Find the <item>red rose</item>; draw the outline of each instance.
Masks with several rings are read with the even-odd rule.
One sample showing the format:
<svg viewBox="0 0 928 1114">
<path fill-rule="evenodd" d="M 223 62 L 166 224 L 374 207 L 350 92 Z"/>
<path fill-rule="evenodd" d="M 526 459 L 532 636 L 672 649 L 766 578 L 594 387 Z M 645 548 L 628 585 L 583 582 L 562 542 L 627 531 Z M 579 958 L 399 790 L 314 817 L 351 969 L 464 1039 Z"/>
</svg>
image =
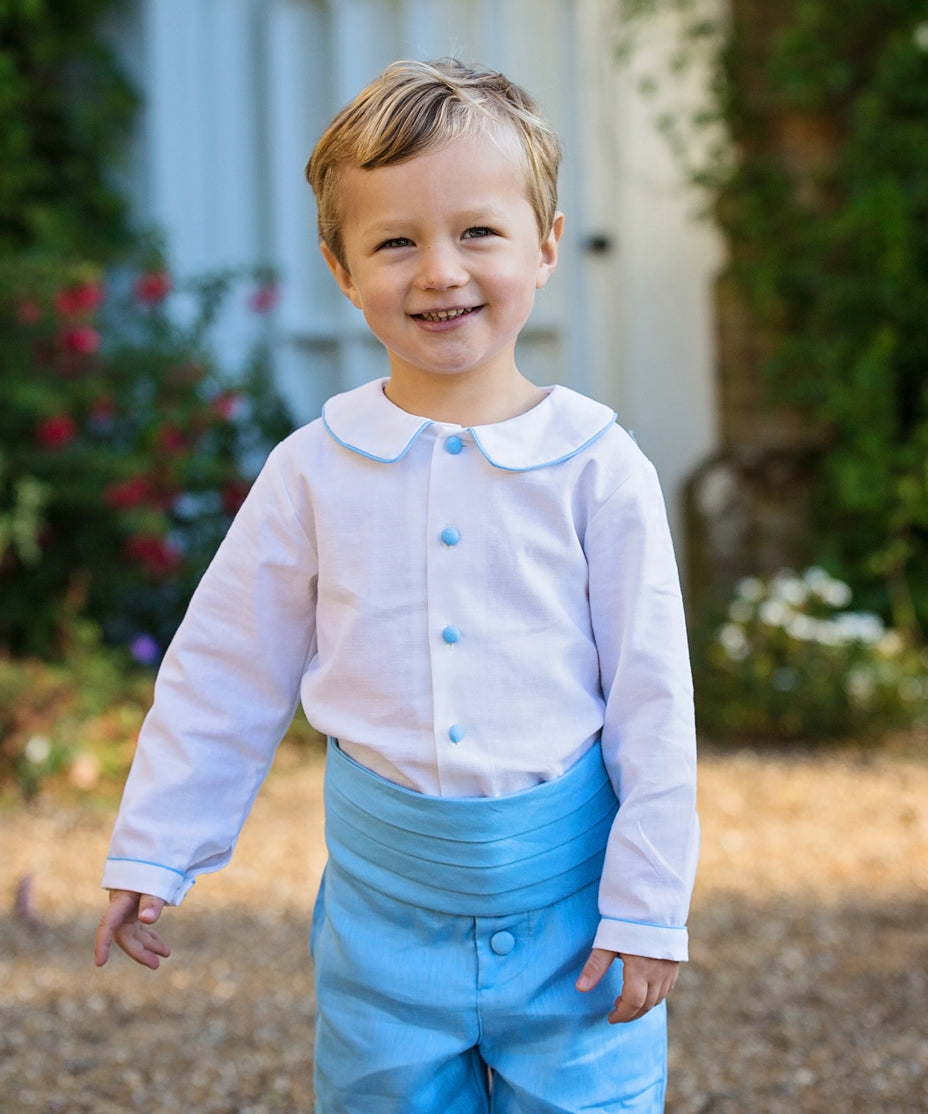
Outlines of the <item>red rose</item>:
<svg viewBox="0 0 928 1114">
<path fill-rule="evenodd" d="M 108 505 L 117 509 L 129 509 L 143 505 L 150 500 L 151 490 L 149 483 L 145 477 L 139 476 L 125 481 L 109 485 L 104 492 L 104 498 Z"/>
<path fill-rule="evenodd" d="M 88 326 L 83 326 L 66 330 L 62 336 L 62 340 L 65 347 L 70 352 L 87 355 L 96 353 L 100 347 L 100 335 L 96 330 Z"/>
<path fill-rule="evenodd" d="M 243 406 L 243 400 L 239 394 L 232 392 L 224 392 L 211 400 L 210 407 L 212 413 L 224 421 L 231 421 Z"/>
<path fill-rule="evenodd" d="M 170 277 L 164 270 L 142 274 L 137 280 L 135 286 L 135 297 L 141 304 L 152 305 L 162 302 L 170 293 L 172 286 Z"/>
<path fill-rule="evenodd" d="M 42 447 L 51 449 L 64 447 L 72 441 L 76 435 L 77 429 L 76 424 L 69 414 L 62 413 L 40 420 L 36 427 L 36 439 Z"/>
<path fill-rule="evenodd" d="M 180 550 L 168 540 L 156 535 L 139 534 L 129 538 L 126 543 L 126 551 L 129 558 L 141 566 L 147 574 L 157 578 L 165 578 L 176 572 L 183 563 L 183 556 Z"/>
<path fill-rule="evenodd" d="M 158 449 L 167 454 L 176 454 L 185 450 L 188 446 L 188 440 L 184 433 L 175 425 L 167 425 L 158 430 L 156 437 L 156 445 Z"/>
<path fill-rule="evenodd" d="M 100 307 L 104 297 L 104 289 L 102 285 L 90 283 L 82 283 L 64 289 L 58 292 L 55 297 L 56 308 L 62 317 L 73 317 L 83 313 L 91 312 Z"/>
</svg>

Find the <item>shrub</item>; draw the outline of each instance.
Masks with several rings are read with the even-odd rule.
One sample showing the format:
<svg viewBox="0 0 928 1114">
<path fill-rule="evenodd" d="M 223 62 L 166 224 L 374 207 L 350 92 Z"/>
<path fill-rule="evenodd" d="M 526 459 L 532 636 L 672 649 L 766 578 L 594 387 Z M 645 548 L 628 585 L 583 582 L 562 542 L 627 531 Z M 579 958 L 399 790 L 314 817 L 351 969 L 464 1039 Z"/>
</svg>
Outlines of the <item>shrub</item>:
<svg viewBox="0 0 928 1114">
<path fill-rule="evenodd" d="M 62 660 L 56 663 L 0 656 L 0 795 L 8 795 L 12 789 L 28 798 L 33 796 L 51 779 L 85 792 L 121 785 L 133 753 L 133 742 L 151 698 L 152 675 L 135 667 L 126 653 L 101 646 L 98 632 L 92 623 L 70 616 L 67 621 L 67 635 L 62 648 Z"/>
<path fill-rule="evenodd" d="M 66 613 L 62 618 L 61 659 L 54 662 L 0 655 L 0 804 L 45 793 L 88 795 L 111 800 L 120 792 L 135 750 L 135 741 L 152 698 L 153 671 L 140 667 L 126 650 L 103 645 L 94 622 Z M 290 745 L 302 749 L 323 747 L 325 741 L 309 726 L 300 710 L 286 735 Z"/>
<path fill-rule="evenodd" d="M 770 578 L 744 578 L 739 584 L 723 620 L 714 627 L 703 653 L 698 654 L 697 709 L 701 730 L 717 737 L 750 735 L 788 740 L 848 737 L 875 738 L 893 728 L 907 728 L 928 713 L 928 656 L 917 651 L 873 613 L 849 610 L 851 589 L 819 568 L 808 568 L 800 576 L 786 570 Z"/>
<path fill-rule="evenodd" d="M 625 0 L 620 7 L 632 40 L 637 23 L 669 9 L 681 15 L 684 32 L 671 49 L 671 65 L 650 84 L 667 83 L 694 58 L 708 58 L 711 75 L 707 102 L 697 106 L 695 121 L 684 111 L 666 112 L 661 121 L 679 151 L 692 135 L 691 123 L 711 125 L 685 155 L 692 177 L 712 193 L 714 217 L 728 242 L 725 282 L 739 294 L 767 356 L 764 360 L 769 402 L 796 406 L 814 442 L 823 447 L 816 457 L 814 526 L 818 554 L 853 584 L 858 595 L 912 636 L 928 634 L 928 336 L 924 324 L 928 310 L 928 24 L 924 0 L 787 0 L 776 5 L 734 0 L 724 21 L 712 17 L 718 6 L 703 0 Z"/>
<path fill-rule="evenodd" d="M 122 164 L 139 101 L 98 29 L 121 7 L 124 0 L 5 0 L 0 6 L 0 257 L 14 256 L 39 246 L 52 246 L 63 255 L 78 258 L 110 259 L 121 254 L 132 241 L 127 203 L 114 186 L 113 168 Z"/>
<path fill-rule="evenodd" d="M 141 659 L 154 662 L 178 623 L 193 590 L 270 446 L 292 427 L 287 413 L 270 386 L 262 347 L 258 345 L 233 375 L 220 372 L 208 347 L 209 331 L 222 304 L 245 285 L 259 294 L 260 309 L 271 304 L 268 274 L 224 274 L 178 284 L 160 268 L 113 276 L 105 287 L 99 272 L 84 266 L 20 260 L 0 270 L 0 324 L 5 340 L 0 356 L 0 445 L 0 648 L 48 657 L 60 651 L 62 610 L 95 619 L 109 641 L 133 647 Z"/>
</svg>

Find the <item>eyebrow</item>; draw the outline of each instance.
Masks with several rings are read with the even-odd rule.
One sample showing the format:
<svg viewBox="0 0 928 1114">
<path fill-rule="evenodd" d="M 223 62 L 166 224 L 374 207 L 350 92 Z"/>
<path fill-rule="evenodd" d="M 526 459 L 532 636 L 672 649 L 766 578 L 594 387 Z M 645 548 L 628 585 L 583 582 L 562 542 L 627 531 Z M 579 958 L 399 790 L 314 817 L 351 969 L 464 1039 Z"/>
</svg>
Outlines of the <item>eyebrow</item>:
<svg viewBox="0 0 928 1114">
<path fill-rule="evenodd" d="M 499 224 L 505 221 L 507 215 L 503 211 L 488 204 L 486 207 L 470 207 L 457 213 L 452 214 L 450 223 L 468 227 Z M 403 217 L 391 216 L 373 222 L 359 229 L 359 234 L 365 237 L 369 236 L 400 235 L 416 225 L 419 219 L 415 213 Z"/>
</svg>

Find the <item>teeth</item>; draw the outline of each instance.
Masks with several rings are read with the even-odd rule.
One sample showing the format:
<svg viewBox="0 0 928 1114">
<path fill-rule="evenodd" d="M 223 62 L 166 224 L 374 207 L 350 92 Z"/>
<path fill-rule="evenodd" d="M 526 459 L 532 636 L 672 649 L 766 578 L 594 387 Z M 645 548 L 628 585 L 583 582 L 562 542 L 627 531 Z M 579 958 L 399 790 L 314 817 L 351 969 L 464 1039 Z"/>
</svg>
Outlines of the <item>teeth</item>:
<svg viewBox="0 0 928 1114">
<path fill-rule="evenodd" d="M 420 318 L 430 321 L 444 321 L 452 319 L 468 314 L 471 309 L 458 309 L 449 311 L 440 311 L 418 314 Z"/>
</svg>

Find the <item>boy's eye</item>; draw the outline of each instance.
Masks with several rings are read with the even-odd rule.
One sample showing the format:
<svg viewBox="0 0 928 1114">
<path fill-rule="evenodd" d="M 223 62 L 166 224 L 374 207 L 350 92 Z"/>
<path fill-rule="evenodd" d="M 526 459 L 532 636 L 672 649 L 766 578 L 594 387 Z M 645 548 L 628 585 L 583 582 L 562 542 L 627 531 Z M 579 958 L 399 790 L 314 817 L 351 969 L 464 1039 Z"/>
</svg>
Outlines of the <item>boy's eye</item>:
<svg viewBox="0 0 928 1114">
<path fill-rule="evenodd" d="M 476 226 L 468 229 L 464 234 L 464 238 L 472 238 L 474 239 L 490 237 L 495 234 L 493 230 L 487 227 L 480 226 Z"/>
<path fill-rule="evenodd" d="M 378 245 L 377 250 L 407 247 L 413 243 L 410 239 L 404 237 L 396 237 L 384 241 Z"/>
</svg>

